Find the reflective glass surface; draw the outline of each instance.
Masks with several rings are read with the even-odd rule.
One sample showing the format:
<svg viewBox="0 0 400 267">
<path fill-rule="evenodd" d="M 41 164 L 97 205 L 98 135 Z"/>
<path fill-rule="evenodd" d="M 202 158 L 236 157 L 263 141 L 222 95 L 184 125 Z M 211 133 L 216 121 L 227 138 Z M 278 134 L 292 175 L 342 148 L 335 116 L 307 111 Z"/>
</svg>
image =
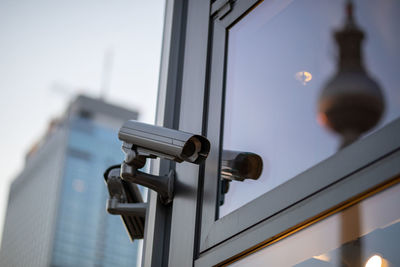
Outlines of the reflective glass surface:
<svg viewBox="0 0 400 267">
<path fill-rule="evenodd" d="M 223 125 L 221 177 L 240 179 L 232 161 L 226 161 L 223 153 L 234 151 L 254 153 L 261 157 L 263 165 L 261 174 L 258 180 L 247 179 L 242 182 L 236 181 L 231 182 L 219 215 L 221 217 L 276 187 L 332 155 L 338 150 L 341 142 L 339 136 L 321 126 L 322 120 L 317 119 L 319 97 L 327 82 L 336 74 L 338 57 L 338 47 L 333 35 L 335 31 L 342 28 L 345 20 L 345 1 L 320 0 L 276 1 L 266 0 L 258 6 L 230 29 L 228 33 L 226 81 Z M 400 24 L 400 2 L 395 0 L 376 1 L 372 0 L 355 0 L 354 16 L 356 23 L 365 32 L 365 38 L 362 44 L 364 66 L 368 74 L 379 86 L 384 94 L 385 110 L 379 124 L 368 133 L 380 128 L 400 116 L 400 51 L 400 36 L 397 29 Z M 261 167 L 256 164 L 252 168 L 254 178 Z"/>
<path fill-rule="evenodd" d="M 310 267 L 389 267 L 400 266 L 400 256 L 399 252 L 400 242 L 400 212 L 398 206 L 400 200 L 400 184 L 394 186 L 366 199 L 361 202 L 310 226 L 259 251 L 228 266 L 249 266 Z"/>
<path fill-rule="evenodd" d="M 61 199 L 58 211 L 52 262 L 52 266 L 137 266 L 138 240 L 132 243 L 124 227 L 120 217 L 106 213 L 106 202 L 108 194 L 103 177 L 103 171 L 112 165 L 117 164 L 123 160 L 123 155 L 120 142 L 115 131 L 95 123 L 91 120 L 80 118 L 72 118 L 68 141 L 68 147 L 65 162 L 63 179 L 61 187 Z"/>
</svg>

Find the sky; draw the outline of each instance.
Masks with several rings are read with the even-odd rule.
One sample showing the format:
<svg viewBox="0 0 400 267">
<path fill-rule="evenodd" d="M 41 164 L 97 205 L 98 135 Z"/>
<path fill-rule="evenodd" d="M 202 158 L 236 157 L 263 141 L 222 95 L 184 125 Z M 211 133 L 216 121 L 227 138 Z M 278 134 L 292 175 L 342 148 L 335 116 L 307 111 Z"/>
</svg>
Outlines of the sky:
<svg viewBox="0 0 400 267">
<path fill-rule="evenodd" d="M 31 145 L 43 135 L 50 120 L 63 114 L 69 102 L 78 94 L 86 94 L 93 97 L 103 96 L 108 101 L 140 112 L 139 120 L 150 123 L 154 122 L 164 16 L 164 0 L 140 0 L 45 0 L 0 0 L 0 123 L 1 127 L 0 152 L 0 235 L 1 239 L 10 183 L 23 168 L 25 155 Z M 102 86 L 107 89 L 102 93 Z"/>
</svg>

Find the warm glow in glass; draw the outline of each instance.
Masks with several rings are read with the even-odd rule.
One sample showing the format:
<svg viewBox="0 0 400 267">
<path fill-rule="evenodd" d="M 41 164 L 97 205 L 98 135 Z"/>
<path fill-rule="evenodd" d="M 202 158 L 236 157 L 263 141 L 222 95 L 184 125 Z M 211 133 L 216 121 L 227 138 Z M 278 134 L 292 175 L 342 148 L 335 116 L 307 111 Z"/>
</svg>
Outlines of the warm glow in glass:
<svg viewBox="0 0 400 267">
<path fill-rule="evenodd" d="M 398 209 L 398 204 L 400 200 L 400 183 L 363 200 L 356 204 L 311 225 L 281 240 L 229 264 L 229 267 L 258 266 L 301 267 L 319 266 L 339 267 L 344 266 L 355 267 L 396 267 L 400 266 L 400 261 L 395 248 L 399 247 L 400 234 L 399 236 L 400 223 Z M 356 231 L 349 229 L 343 229 L 343 219 L 353 222 L 356 216 L 363 218 L 361 227 Z"/>
<path fill-rule="evenodd" d="M 381 256 L 377 255 L 373 255 L 373 256 L 369 258 L 365 266 L 366 267 L 383 267 L 383 260 Z"/>
<path fill-rule="evenodd" d="M 305 85 L 312 80 L 312 74 L 310 72 L 306 71 L 299 71 L 301 72 L 297 72 L 295 75 L 296 80 L 300 81 L 303 85 Z"/>
</svg>

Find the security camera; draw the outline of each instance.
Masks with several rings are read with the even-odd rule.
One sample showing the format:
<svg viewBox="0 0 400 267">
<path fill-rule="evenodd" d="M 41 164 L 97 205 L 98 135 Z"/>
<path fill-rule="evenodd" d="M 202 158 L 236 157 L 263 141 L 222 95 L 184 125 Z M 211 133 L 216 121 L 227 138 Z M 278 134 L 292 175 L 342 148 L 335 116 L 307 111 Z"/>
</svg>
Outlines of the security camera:
<svg viewBox="0 0 400 267">
<path fill-rule="evenodd" d="M 163 204 L 167 204 L 172 201 L 174 190 L 175 173 L 172 169 L 168 175 L 160 176 L 148 174 L 139 170 L 144 167 L 148 158 L 154 158 L 159 157 L 165 159 L 172 160 L 179 163 L 184 161 L 196 164 L 200 164 L 207 158 L 210 148 L 210 142 L 203 136 L 151 125 L 131 120 L 124 123 L 120 129 L 118 135 L 119 139 L 123 142 L 122 149 L 125 154 L 125 158 L 121 165 L 112 166 L 105 171 L 104 176 L 110 196 L 107 203 L 107 211 L 112 214 L 121 216 L 131 239 L 143 238 L 147 203 L 144 204 L 137 184 L 147 187 L 157 192 L 160 200 Z"/>
<path fill-rule="evenodd" d="M 242 182 L 248 179 L 257 180 L 261 175 L 263 168 L 263 162 L 262 158 L 258 155 L 254 153 L 250 152 L 237 151 L 227 150 L 223 150 L 221 154 L 221 176 L 219 194 L 219 204 L 220 206 L 224 204 L 225 194 L 228 193 L 231 181 L 238 181 Z"/>
<path fill-rule="evenodd" d="M 257 180 L 260 176 L 262 172 L 263 168 L 263 161 L 261 157 L 255 153 L 238 151 L 227 150 L 223 150 L 221 158 L 221 178 L 228 180 L 244 181 L 246 179 L 250 179 Z"/>
<path fill-rule="evenodd" d="M 152 125 L 151 125 L 131 120 L 124 123 L 120 129 L 118 135 L 119 139 L 124 142 L 124 147 L 134 146 L 138 153 L 150 157 L 158 157 L 180 162 L 185 161 L 197 164 L 201 163 L 207 158 L 210 148 L 210 142 L 203 136 Z"/>
<path fill-rule="evenodd" d="M 120 165 L 116 165 L 108 168 L 104 173 L 104 177 L 109 193 L 109 198 L 107 202 L 107 211 L 111 214 L 116 215 L 120 215 L 132 242 L 135 239 L 142 239 L 144 235 L 145 218 L 147 207 L 147 203 L 143 203 L 142 195 L 137 185 L 133 183 L 127 182 L 121 179 L 120 174 Z"/>
<path fill-rule="evenodd" d="M 147 158 L 155 158 L 157 157 L 174 161 L 179 163 L 184 161 L 196 164 L 200 164 L 207 158 L 210 148 L 210 142 L 203 136 L 166 128 L 147 124 L 131 120 L 124 123 L 120 129 L 118 135 L 119 139 L 123 142 L 122 149 L 125 154 L 124 162 L 121 165 L 121 178 L 126 181 L 139 184 L 147 187 L 159 193 L 161 202 L 167 204 L 172 201 L 174 189 L 174 184 L 175 176 L 172 169 L 168 175 L 162 176 L 157 176 L 138 171 L 145 165 Z"/>
</svg>

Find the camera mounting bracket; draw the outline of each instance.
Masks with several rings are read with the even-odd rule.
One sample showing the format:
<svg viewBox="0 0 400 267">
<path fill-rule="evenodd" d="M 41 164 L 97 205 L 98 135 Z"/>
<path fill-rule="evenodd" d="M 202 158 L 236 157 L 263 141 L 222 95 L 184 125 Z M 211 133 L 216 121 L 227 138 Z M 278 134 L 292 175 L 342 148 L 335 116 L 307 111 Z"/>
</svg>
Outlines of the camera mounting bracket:
<svg viewBox="0 0 400 267">
<path fill-rule="evenodd" d="M 155 191 L 159 194 L 160 201 L 164 204 L 168 204 L 172 201 L 174 193 L 175 172 L 171 170 L 168 175 L 159 176 L 148 174 L 138 170 L 144 166 L 148 158 L 155 158 L 155 156 L 144 152 L 139 151 L 135 146 L 127 143 L 123 143 L 122 149 L 125 154 L 125 159 L 121 166 L 121 171 L 120 175 L 123 180 L 134 183 L 139 184 Z"/>
<path fill-rule="evenodd" d="M 143 203 L 141 192 L 136 184 L 123 181 L 120 176 L 120 165 L 115 165 L 108 168 L 104 173 L 104 177 L 109 193 L 109 198 L 107 202 L 107 212 L 114 215 L 121 215 L 132 242 L 135 239 L 142 239 L 144 235 L 144 231 L 145 219 L 147 207 L 147 203 Z"/>
</svg>

